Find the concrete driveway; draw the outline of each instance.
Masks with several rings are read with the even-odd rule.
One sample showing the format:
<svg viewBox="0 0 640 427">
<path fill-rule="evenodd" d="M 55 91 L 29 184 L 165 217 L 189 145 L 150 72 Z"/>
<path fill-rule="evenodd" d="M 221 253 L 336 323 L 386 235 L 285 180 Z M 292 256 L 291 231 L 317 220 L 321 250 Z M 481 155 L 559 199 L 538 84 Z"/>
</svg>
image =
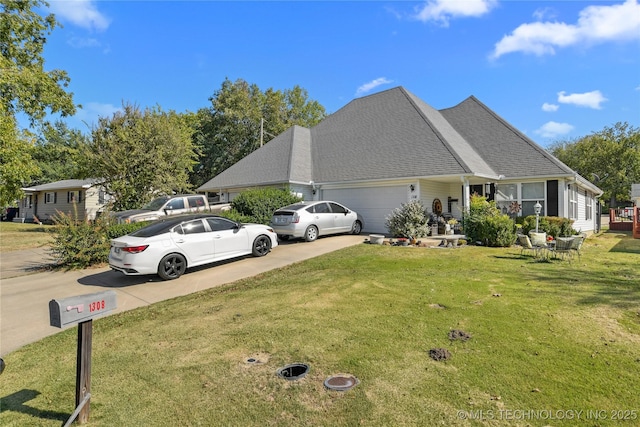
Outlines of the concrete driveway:
<svg viewBox="0 0 640 427">
<path fill-rule="evenodd" d="M 232 282 L 363 242 L 366 236 L 339 235 L 320 238 L 312 243 L 296 240 L 282 243 L 266 256 L 261 258 L 247 257 L 188 270 L 186 274 L 174 281 L 163 281 L 155 276 L 125 276 L 106 267 L 73 271 L 56 271 L 36 272 L 50 261 L 46 249 L 38 249 L 0 254 L 0 357 L 61 330 L 50 326 L 48 305 L 50 300 L 110 290 L 116 291 L 118 309 L 111 313 L 121 312 L 176 297 L 185 295 Z"/>
</svg>

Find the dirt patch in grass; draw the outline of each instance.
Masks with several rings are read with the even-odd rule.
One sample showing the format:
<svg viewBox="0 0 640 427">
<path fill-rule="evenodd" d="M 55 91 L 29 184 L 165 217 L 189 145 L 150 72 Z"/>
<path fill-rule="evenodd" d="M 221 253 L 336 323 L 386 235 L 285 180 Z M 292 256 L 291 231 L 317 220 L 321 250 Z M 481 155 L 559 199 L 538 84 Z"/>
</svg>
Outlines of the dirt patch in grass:
<svg viewBox="0 0 640 427">
<path fill-rule="evenodd" d="M 447 349 L 441 348 L 435 348 L 429 350 L 429 356 L 434 360 L 438 361 L 442 361 L 447 360 L 451 358 L 451 354 Z"/>
<path fill-rule="evenodd" d="M 466 341 L 470 339 L 472 335 L 470 335 L 464 331 L 460 330 L 451 330 L 448 335 L 449 339 L 453 341 L 457 340 L 462 341 Z"/>
</svg>

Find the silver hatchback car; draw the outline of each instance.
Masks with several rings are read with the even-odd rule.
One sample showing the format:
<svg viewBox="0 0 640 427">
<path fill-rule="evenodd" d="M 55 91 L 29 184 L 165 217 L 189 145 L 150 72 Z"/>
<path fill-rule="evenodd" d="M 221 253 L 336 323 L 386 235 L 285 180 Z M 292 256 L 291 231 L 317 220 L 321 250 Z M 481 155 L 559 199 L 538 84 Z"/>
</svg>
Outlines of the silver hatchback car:
<svg viewBox="0 0 640 427">
<path fill-rule="evenodd" d="M 281 240 L 286 240 L 292 237 L 303 238 L 308 242 L 316 240 L 318 236 L 339 233 L 345 233 L 360 234 L 364 224 L 363 220 L 357 213 L 338 203 L 330 201 L 315 201 L 311 202 L 301 202 L 278 209 L 273 215 L 270 224 Z"/>
</svg>

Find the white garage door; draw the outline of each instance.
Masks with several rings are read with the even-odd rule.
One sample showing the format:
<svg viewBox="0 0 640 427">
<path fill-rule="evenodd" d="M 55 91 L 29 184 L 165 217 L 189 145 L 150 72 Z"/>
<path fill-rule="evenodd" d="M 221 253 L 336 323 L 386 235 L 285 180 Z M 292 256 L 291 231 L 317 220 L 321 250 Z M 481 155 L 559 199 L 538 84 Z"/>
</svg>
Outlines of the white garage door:
<svg viewBox="0 0 640 427">
<path fill-rule="evenodd" d="M 389 234 L 385 224 L 385 219 L 395 208 L 399 208 L 401 204 L 408 202 L 408 196 L 406 186 L 391 186 L 389 187 L 360 188 L 324 190 L 322 195 L 324 200 L 332 200 L 341 203 L 360 214 L 365 222 L 364 227 L 364 231 L 371 233 Z"/>
</svg>

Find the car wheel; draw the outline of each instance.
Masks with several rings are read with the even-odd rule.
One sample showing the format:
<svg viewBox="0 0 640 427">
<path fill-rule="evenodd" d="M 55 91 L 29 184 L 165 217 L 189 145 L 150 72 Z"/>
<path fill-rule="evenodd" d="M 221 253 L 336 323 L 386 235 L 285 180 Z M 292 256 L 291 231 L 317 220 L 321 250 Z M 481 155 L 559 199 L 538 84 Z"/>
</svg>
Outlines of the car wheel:
<svg viewBox="0 0 640 427">
<path fill-rule="evenodd" d="M 359 235 L 361 233 L 362 229 L 362 225 L 360 221 L 356 220 L 353 224 L 351 232 L 351 234 L 355 235 Z"/>
<path fill-rule="evenodd" d="M 184 273 L 186 269 L 186 259 L 181 254 L 173 253 L 175 254 L 170 254 L 163 257 L 159 264 L 158 269 L 158 275 L 164 280 L 171 280 L 176 279 Z"/>
<path fill-rule="evenodd" d="M 305 239 L 307 242 L 311 242 L 316 240 L 318 236 L 318 230 L 316 226 L 310 225 L 312 226 L 307 227 L 306 231 L 305 232 Z"/>
<path fill-rule="evenodd" d="M 271 248 L 271 239 L 267 236 L 261 235 L 254 240 L 252 252 L 254 256 L 259 257 L 264 256 L 270 252 Z"/>
</svg>

